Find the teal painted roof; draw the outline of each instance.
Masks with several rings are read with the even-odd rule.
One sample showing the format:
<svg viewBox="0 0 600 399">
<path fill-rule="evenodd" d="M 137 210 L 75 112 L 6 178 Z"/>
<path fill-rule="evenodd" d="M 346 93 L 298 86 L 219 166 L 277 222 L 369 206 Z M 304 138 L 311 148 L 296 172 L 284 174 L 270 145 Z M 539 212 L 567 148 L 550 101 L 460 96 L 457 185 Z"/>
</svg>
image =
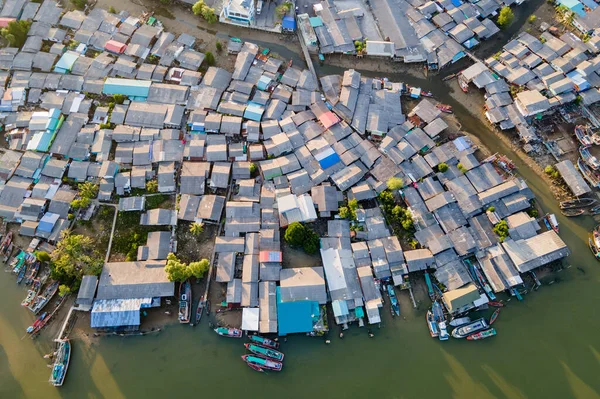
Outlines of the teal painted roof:
<svg viewBox="0 0 600 399">
<path fill-rule="evenodd" d="M 103 88 L 103 93 L 109 95 L 119 94 L 127 96 L 146 99 L 152 82 L 145 80 L 140 80 L 116 78 L 107 78 Z"/>
<path fill-rule="evenodd" d="M 277 300 L 278 334 L 282 336 L 293 333 L 304 333 L 313 331 L 313 317 L 315 306 L 318 312 L 318 303 L 313 301 L 281 302 L 280 292 L 280 288 L 277 286 Z"/>
<path fill-rule="evenodd" d="M 61 72 L 70 71 L 73 65 L 79 57 L 79 54 L 74 52 L 68 51 L 63 54 L 57 63 L 56 63 L 54 71 L 57 72 Z"/>
</svg>

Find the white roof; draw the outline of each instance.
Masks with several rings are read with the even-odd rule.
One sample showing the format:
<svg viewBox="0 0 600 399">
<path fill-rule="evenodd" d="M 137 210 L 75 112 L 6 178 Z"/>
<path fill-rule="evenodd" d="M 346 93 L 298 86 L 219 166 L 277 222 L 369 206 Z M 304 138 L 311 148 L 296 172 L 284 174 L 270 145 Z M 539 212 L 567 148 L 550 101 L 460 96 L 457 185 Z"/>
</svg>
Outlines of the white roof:
<svg viewBox="0 0 600 399">
<path fill-rule="evenodd" d="M 241 329 L 248 331 L 259 331 L 259 314 L 260 308 L 242 308 L 242 324 Z"/>
</svg>

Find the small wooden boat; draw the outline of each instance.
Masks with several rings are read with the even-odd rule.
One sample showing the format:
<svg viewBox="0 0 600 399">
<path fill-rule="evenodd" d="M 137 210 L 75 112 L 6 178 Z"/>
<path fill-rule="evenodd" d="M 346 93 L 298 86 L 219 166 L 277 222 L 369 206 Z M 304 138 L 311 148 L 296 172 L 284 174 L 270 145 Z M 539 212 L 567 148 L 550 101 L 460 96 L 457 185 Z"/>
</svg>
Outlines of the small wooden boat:
<svg viewBox="0 0 600 399">
<path fill-rule="evenodd" d="M 219 327 L 213 330 L 219 335 L 225 337 L 240 338 L 242 337 L 242 330 L 234 328 Z"/>
<path fill-rule="evenodd" d="M 445 104 L 443 104 L 439 103 L 441 104 L 436 104 L 436 107 L 442 112 L 451 114 L 453 113 L 452 108 L 452 106 Z"/>
<path fill-rule="evenodd" d="M 594 229 L 590 234 L 589 236 L 588 243 L 591 250 L 597 260 L 600 260 L 600 225 L 599 225 L 594 228 Z"/>
<path fill-rule="evenodd" d="M 26 264 L 22 264 L 20 268 L 17 277 L 17 284 L 19 284 L 23 281 L 28 270 L 30 266 Z"/>
<path fill-rule="evenodd" d="M 278 349 L 280 344 L 277 342 L 273 340 L 254 334 L 255 335 L 250 335 L 249 338 L 252 342 L 255 342 L 265 347 L 271 348 L 274 349 Z"/>
<path fill-rule="evenodd" d="M 485 330 L 468 336 L 466 339 L 471 341 L 475 340 L 479 340 L 491 337 L 496 335 L 496 331 L 493 327 L 489 329 Z"/>
<path fill-rule="evenodd" d="M 59 347 L 56 353 L 56 359 L 53 367 L 51 376 L 50 381 L 53 385 L 57 387 L 62 386 L 67 373 L 70 360 L 71 352 L 71 345 L 69 340 L 61 340 L 59 343 Z"/>
<path fill-rule="evenodd" d="M 284 357 L 284 354 L 274 349 L 263 347 L 259 345 L 250 343 L 245 343 L 244 345 L 246 349 L 255 354 L 260 356 L 264 356 L 279 361 L 283 361 Z"/>
<path fill-rule="evenodd" d="M 261 367 L 253 363 L 247 362 L 246 363 L 247 365 L 254 370 L 260 372 L 264 372 L 264 369 Z"/>
<path fill-rule="evenodd" d="M 574 130 L 575 135 L 578 140 L 584 147 L 588 147 L 592 146 L 593 142 L 589 135 L 587 133 L 587 129 L 586 127 L 581 125 L 577 125 Z"/>
<path fill-rule="evenodd" d="M 464 93 L 468 93 L 468 83 L 460 73 L 457 77 L 459 85 L 461 89 Z"/>
<path fill-rule="evenodd" d="M 466 324 L 470 323 L 471 321 L 470 317 L 459 317 L 461 318 L 456 318 L 452 319 L 449 323 L 450 326 L 457 327 Z"/>
<path fill-rule="evenodd" d="M 26 297 L 21 303 L 22 306 L 28 306 L 33 300 L 37 294 L 37 292 L 33 290 L 28 290 L 27 296 Z"/>
<path fill-rule="evenodd" d="M 400 310 L 399 305 L 396 294 L 394 288 L 392 284 L 388 284 L 387 287 L 387 292 L 390 299 L 391 304 L 392 316 L 400 316 Z"/>
<path fill-rule="evenodd" d="M 207 315 L 209 315 L 211 310 L 211 304 L 210 300 L 206 300 L 206 311 Z"/>
<path fill-rule="evenodd" d="M 204 310 L 205 304 L 204 297 L 202 296 L 199 301 L 196 310 L 196 314 L 195 325 L 197 325 L 199 324 Z"/>
<path fill-rule="evenodd" d="M 30 334 L 32 333 L 36 330 L 40 328 L 43 324 L 48 314 L 47 312 L 43 312 L 34 322 L 33 324 L 26 329 L 26 332 Z"/>
<path fill-rule="evenodd" d="M 5 253 L 5 255 L 2 260 L 2 263 L 6 263 L 12 254 L 14 247 L 14 243 L 11 242 L 7 249 Z"/>
<path fill-rule="evenodd" d="M 468 324 L 455 328 L 452 332 L 452 337 L 459 339 L 465 338 L 471 335 L 481 331 L 486 330 L 489 326 L 486 320 L 482 318 L 480 318 Z"/>
<path fill-rule="evenodd" d="M 430 334 L 432 338 L 435 338 L 439 336 L 438 326 L 434 319 L 433 311 L 429 310 L 427 312 L 426 319 Z"/>
<path fill-rule="evenodd" d="M 444 321 L 438 323 L 439 333 L 439 337 L 438 337 L 440 341 L 444 341 L 449 339 L 449 335 L 447 331 L 446 324 Z"/>
<path fill-rule="evenodd" d="M 443 78 L 442 77 L 442 81 L 447 81 L 452 79 L 456 77 L 458 75 L 455 73 L 453 74 L 451 74 Z"/>
<path fill-rule="evenodd" d="M 501 302 L 497 301 L 490 301 L 489 300 L 488 305 L 495 307 L 502 307 L 506 306 Z"/>
<path fill-rule="evenodd" d="M 594 170 L 598 170 L 600 167 L 600 162 L 596 157 L 591 154 L 589 149 L 588 147 L 580 146 L 579 149 L 580 156 L 587 165 Z"/>
<path fill-rule="evenodd" d="M 40 262 L 37 261 L 33 263 L 33 264 L 28 270 L 24 281 L 26 285 L 30 285 L 36 277 L 40 267 Z"/>
<path fill-rule="evenodd" d="M 565 209 L 561 210 L 561 214 L 568 217 L 576 217 L 584 214 L 585 212 L 585 210 L 580 208 L 581 209 Z M 594 211 L 590 210 L 591 213 L 594 214 L 598 211 Z"/>
<path fill-rule="evenodd" d="M 500 308 L 497 308 L 493 313 L 489 321 L 489 325 L 491 325 L 496 321 L 501 310 Z"/>
<path fill-rule="evenodd" d="M 252 355 L 243 355 L 242 358 L 246 363 L 251 363 L 255 365 L 264 369 L 272 370 L 277 371 L 281 371 L 283 365 L 281 362 L 269 359 L 267 359 Z"/>
<path fill-rule="evenodd" d="M 560 208 L 563 209 L 567 209 L 582 208 L 590 206 L 596 203 L 597 201 L 596 199 L 590 198 L 583 198 L 581 199 L 577 199 L 564 201 L 560 202 Z"/>
<path fill-rule="evenodd" d="M 12 242 L 12 240 L 13 234 L 11 230 L 4 238 L 0 244 L 0 254 L 5 254 L 10 246 Z"/>
<path fill-rule="evenodd" d="M 544 217 L 544 222 L 548 230 L 554 230 L 557 234 L 559 233 L 559 229 L 558 222 L 555 215 L 553 214 L 546 214 Z"/>
<path fill-rule="evenodd" d="M 32 301 L 28 307 L 35 315 L 40 312 L 52 298 L 56 293 L 58 291 L 59 283 L 58 281 L 54 281 L 48 285 L 41 295 L 39 295 Z"/>
<path fill-rule="evenodd" d="M 191 307 L 192 293 L 191 288 L 191 284 L 187 281 L 180 283 L 180 295 L 178 317 L 180 323 L 190 323 Z"/>
<path fill-rule="evenodd" d="M 432 92 L 427 91 L 423 90 L 421 90 L 421 95 L 425 97 L 433 97 L 433 96 Z"/>
</svg>

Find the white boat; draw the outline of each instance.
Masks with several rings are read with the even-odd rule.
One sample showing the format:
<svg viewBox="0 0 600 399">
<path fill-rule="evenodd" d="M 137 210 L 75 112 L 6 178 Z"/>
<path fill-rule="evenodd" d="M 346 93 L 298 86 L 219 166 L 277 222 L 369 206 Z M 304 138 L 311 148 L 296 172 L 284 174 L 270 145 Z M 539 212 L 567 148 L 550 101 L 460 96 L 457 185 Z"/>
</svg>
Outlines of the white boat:
<svg viewBox="0 0 600 399">
<path fill-rule="evenodd" d="M 471 321 L 470 317 L 462 317 L 458 318 L 455 318 L 453 319 L 449 322 L 450 326 L 457 327 L 466 324 L 470 323 Z"/>
<path fill-rule="evenodd" d="M 444 321 L 438 323 L 439 333 L 439 339 L 440 341 L 444 341 L 449 339 L 449 335 L 447 331 L 446 324 Z"/>
</svg>

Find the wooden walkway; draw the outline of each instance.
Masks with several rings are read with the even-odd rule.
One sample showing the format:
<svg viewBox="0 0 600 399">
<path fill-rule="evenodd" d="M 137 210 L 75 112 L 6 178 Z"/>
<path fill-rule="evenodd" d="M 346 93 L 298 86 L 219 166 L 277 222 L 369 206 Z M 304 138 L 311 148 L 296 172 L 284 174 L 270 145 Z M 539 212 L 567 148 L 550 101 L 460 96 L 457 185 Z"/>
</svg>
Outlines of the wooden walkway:
<svg viewBox="0 0 600 399">
<path fill-rule="evenodd" d="M 297 33 L 305 60 L 308 67 L 308 68 L 312 74 L 315 81 L 320 91 L 320 83 L 309 52 L 307 47 L 305 43 L 303 35 L 300 29 L 296 29 Z"/>
</svg>

